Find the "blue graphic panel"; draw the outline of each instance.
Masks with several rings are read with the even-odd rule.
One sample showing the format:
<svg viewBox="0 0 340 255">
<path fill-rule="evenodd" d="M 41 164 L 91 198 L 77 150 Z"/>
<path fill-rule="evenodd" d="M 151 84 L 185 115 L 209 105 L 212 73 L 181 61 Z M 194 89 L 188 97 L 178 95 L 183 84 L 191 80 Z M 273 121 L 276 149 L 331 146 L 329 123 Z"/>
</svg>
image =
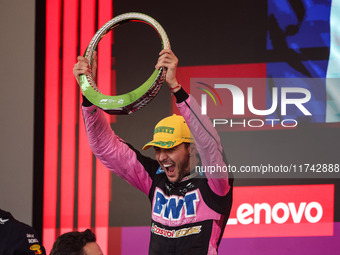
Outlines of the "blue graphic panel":
<svg viewBox="0 0 340 255">
<path fill-rule="evenodd" d="M 267 50 L 270 55 L 274 56 L 275 61 L 268 61 L 267 66 L 267 78 L 274 78 L 268 82 L 266 101 L 267 108 L 271 106 L 271 93 L 272 87 L 276 87 L 280 90 L 282 87 L 293 86 L 305 88 L 309 90 L 312 96 L 310 100 L 305 106 L 313 115 L 307 116 L 297 109 L 291 109 L 289 115 L 282 116 L 280 110 L 267 117 L 270 118 L 285 119 L 289 117 L 303 122 L 326 122 L 326 109 L 327 101 L 325 80 L 319 79 L 313 82 L 302 79 L 296 85 L 296 80 L 293 82 L 279 82 L 275 78 L 327 78 L 327 72 L 330 47 L 330 15 L 332 2 L 329 0 L 284 0 L 280 1 L 268 0 L 268 20 L 267 43 Z M 300 95 L 290 95 L 294 98 Z"/>
</svg>

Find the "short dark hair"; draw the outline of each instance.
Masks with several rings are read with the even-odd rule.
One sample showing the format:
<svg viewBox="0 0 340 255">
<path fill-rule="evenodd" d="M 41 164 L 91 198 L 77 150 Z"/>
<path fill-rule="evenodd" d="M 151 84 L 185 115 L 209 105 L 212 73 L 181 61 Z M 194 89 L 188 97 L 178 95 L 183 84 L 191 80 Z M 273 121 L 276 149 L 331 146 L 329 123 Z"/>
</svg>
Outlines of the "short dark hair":
<svg viewBox="0 0 340 255">
<path fill-rule="evenodd" d="M 184 142 L 183 143 L 185 146 L 185 148 L 188 148 L 191 144 L 192 143 Z"/>
<path fill-rule="evenodd" d="M 89 229 L 88 229 L 83 232 L 74 231 L 72 232 L 68 232 L 61 235 L 57 238 L 53 245 L 50 255 L 86 255 L 85 250 L 84 252 L 83 247 L 88 243 L 92 242 L 96 242 L 96 237 L 94 233 Z"/>
</svg>

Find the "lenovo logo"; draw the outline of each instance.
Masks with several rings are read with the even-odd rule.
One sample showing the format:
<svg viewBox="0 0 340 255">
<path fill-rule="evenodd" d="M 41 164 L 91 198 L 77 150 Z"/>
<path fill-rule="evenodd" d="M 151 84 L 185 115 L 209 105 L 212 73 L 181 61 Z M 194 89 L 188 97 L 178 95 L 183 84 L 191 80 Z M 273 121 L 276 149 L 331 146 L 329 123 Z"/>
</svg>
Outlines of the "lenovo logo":
<svg viewBox="0 0 340 255">
<path fill-rule="evenodd" d="M 290 236 L 326 236 L 333 235 L 334 207 L 334 185 L 330 184 L 326 185 L 305 185 L 271 186 L 235 187 L 234 192 L 234 201 L 232 210 L 223 237 L 267 237 Z"/>
<path fill-rule="evenodd" d="M 298 205 L 292 202 L 287 204 L 280 202 L 274 205 L 273 207 L 267 203 L 257 203 L 253 205 L 246 203 L 241 204 L 237 209 L 236 215 L 236 219 L 232 219 L 228 224 L 232 225 L 239 224 L 247 225 L 252 223 L 255 224 L 269 224 L 273 223 L 282 224 L 287 222 L 290 218 L 295 223 L 301 223 L 302 219 L 303 219 L 310 223 L 316 223 L 320 221 L 323 215 L 323 209 L 321 204 L 317 202 L 311 202 L 309 203 L 303 202 Z M 261 220 L 261 215 L 263 216 Z"/>
</svg>

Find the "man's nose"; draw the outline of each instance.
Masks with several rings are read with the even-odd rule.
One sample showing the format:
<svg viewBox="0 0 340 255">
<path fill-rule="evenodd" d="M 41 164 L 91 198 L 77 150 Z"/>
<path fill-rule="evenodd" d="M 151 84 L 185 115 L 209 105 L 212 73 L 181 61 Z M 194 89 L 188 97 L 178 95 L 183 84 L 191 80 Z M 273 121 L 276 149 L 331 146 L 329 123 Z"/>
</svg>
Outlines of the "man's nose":
<svg viewBox="0 0 340 255">
<path fill-rule="evenodd" d="M 168 157 L 166 150 L 162 149 L 161 149 L 159 153 L 159 161 L 162 161 L 167 159 Z"/>
</svg>

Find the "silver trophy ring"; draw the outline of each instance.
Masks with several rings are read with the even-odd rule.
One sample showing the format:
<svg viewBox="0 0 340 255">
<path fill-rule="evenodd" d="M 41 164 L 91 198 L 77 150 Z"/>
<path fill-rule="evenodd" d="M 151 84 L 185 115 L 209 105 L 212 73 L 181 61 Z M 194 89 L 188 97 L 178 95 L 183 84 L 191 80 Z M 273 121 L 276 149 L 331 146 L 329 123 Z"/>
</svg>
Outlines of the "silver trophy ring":
<svg viewBox="0 0 340 255">
<path fill-rule="evenodd" d="M 91 73 L 87 75 L 80 75 L 79 80 L 79 84 L 83 95 L 93 104 L 104 110 L 108 113 L 117 115 L 126 114 L 130 114 L 140 109 L 151 101 L 158 93 L 164 81 L 166 71 L 161 68 L 158 70 L 156 69 L 147 80 L 137 88 L 125 94 L 113 96 L 109 95 L 105 95 L 100 92 Z M 170 49 L 170 43 L 166 33 L 160 24 L 155 20 L 149 16 L 141 13 L 132 12 L 119 15 L 109 21 L 98 30 L 90 42 L 85 52 L 84 56 L 89 62 L 91 67 L 93 62 L 93 55 L 100 40 L 110 31 L 124 22 L 142 21 L 147 24 L 148 24 L 156 30 L 161 40 L 162 45 L 162 49 Z"/>
</svg>

